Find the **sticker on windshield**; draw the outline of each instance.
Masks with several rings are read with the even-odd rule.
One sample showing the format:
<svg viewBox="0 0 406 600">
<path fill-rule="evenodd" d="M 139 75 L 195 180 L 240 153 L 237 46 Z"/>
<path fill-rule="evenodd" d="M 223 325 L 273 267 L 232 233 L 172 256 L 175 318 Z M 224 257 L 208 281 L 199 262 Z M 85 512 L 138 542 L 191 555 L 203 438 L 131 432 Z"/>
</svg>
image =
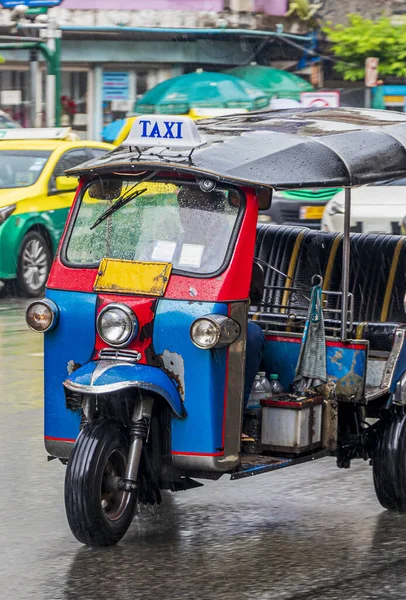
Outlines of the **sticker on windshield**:
<svg viewBox="0 0 406 600">
<path fill-rule="evenodd" d="M 178 265 L 178 266 L 199 268 L 201 264 L 203 254 L 205 246 L 196 244 L 183 244 Z"/>
<path fill-rule="evenodd" d="M 35 161 L 29 168 L 30 171 L 40 171 L 43 167 L 43 166 L 46 161 L 46 159 L 42 158 L 37 158 Z"/>
<path fill-rule="evenodd" d="M 163 240 L 159 240 L 155 242 L 151 257 L 151 260 L 156 261 L 171 262 L 176 248 L 176 242 Z"/>
</svg>

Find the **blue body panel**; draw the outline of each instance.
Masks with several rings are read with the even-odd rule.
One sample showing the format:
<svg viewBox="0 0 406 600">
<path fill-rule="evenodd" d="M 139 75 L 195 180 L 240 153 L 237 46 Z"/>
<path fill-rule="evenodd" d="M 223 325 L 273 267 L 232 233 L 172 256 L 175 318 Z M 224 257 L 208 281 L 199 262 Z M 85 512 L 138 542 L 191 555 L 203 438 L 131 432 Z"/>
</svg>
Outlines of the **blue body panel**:
<svg viewBox="0 0 406 600">
<path fill-rule="evenodd" d="M 44 346 L 45 354 L 44 396 L 45 422 L 45 436 L 61 439 L 76 439 L 79 429 L 80 415 L 67 409 L 65 403 L 65 395 L 62 383 L 68 377 L 68 366 L 69 360 L 82 365 L 90 360 L 93 351 L 95 340 L 95 319 L 97 295 L 89 293 L 51 290 L 47 290 L 45 295 L 56 303 L 60 311 L 59 321 L 55 329 L 45 334 Z"/>
<path fill-rule="evenodd" d="M 113 365 L 101 373 L 98 377 L 92 376 L 97 366 L 104 363 L 98 361 L 91 361 L 80 368 L 69 376 L 67 380 L 81 386 L 92 386 L 94 393 L 110 393 L 108 387 L 103 391 L 103 386 L 132 387 L 136 387 L 156 392 L 163 396 L 168 402 L 177 416 L 182 417 L 183 415 L 182 403 L 177 390 L 174 384 L 167 374 L 159 368 L 146 365 L 134 364 L 123 364 Z"/>
<path fill-rule="evenodd" d="M 226 385 L 227 349 L 205 350 L 197 348 L 192 342 L 190 336 L 190 328 L 193 321 L 198 317 L 210 314 L 227 314 L 228 306 L 224 303 L 205 303 L 162 299 L 158 301 L 154 323 L 153 338 L 155 352 L 163 358 L 167 357 L 166 365 L 167 371 L 172 370 L 180 381 L 181 393 L 184 397 L 184 405 L 187 415 L 184 420 L 173 419 L 172 424 L 172 450 L 178 453 L 217 454 L 221 452 L 225 386 Z"/>
<path fill-rule="evenodd" d="M 351 348 L 351 341 L 346 348 L 339 342 L 335 345 L 327 345 L 326 352 L 326 366 L 328 379 L 335 383 L 337 395 L 348 398 L 353 397 L 359 400 L 363 397 L 367 360 L 367 344 L 357 340 L 356 345 L 364 345 L 364 349 L 357 349 Z M 288 392 L 293 381 L 301 345 L 293 338 L 289 341 L 274 340 L 267 337 L 264 355 L 264 363 L 267 374 L 277 373 L 284 390 Z"/>
</svg>

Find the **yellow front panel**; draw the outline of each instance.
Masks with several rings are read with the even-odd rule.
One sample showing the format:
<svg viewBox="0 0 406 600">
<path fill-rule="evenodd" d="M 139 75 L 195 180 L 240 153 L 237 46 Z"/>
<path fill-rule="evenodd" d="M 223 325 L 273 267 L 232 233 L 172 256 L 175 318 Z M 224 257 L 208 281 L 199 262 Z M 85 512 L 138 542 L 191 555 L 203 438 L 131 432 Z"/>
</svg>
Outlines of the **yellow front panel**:
<svg viewBox="0 0 406 600">
<path fill-rule="evenodd" d="M 159 296 L 163 296 L 169 279 L 172 267 L 171 263 L 157 262 L 143 262 L 105 258 L 101 261 L 93 289 L 97 291 L 138 294 L 142 295 Z"/>
</svg>

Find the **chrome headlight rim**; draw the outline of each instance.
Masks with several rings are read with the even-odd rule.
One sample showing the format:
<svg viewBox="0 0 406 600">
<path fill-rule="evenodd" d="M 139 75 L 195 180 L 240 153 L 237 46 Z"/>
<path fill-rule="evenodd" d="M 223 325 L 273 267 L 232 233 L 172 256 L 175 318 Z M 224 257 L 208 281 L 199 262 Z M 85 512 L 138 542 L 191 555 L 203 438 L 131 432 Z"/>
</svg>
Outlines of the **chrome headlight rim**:
<svg viewBox="0 0 406 600">
<path fill-rule="evenodd" d="M 26 314 L 25 314 L 27 326 L 33 331 L 37 333 L 43 333 L 48 332 L 55 328 L 58 322 L 59 318 L 59 309 L 57 305 L 51 300 L 47 299 L 39 299 L 31 301 L 26 309 Z M 29 312 L 34 305 L 40 305 L 46 307 L 51 313 L 52 317 L 50 325 L 44 329 L 37 329 L 32 326 L 29 322 L 27 316 Z"/>
<path fill-rule="evenodd" d="M 241 328 L 238 322 L 226 315 L 221 315 L 214 314 L 210 315 L 204 315 L 195 319 L 191 325 L 190 330 L 190 337 L 193 344 L 200 349 L 207 350 L 221 348 L 231 345 L 234 342 L 240 337 L 241 332 Z M 215 326 L 216 332 L 215 340 L 209 345 L 203 345 L 198 343 L 194 337 L 193 331 L 197 324 L 203 321 L 207 321 Z M 227 331 L 227 326 L 231 325 L 234 328 L 234 332 Z"/>
<path fill-rule="evenodd" d="M 103 342 L 114 348 L 120 348 L 128 346 L 137 336 L 139 327 L 137 318 L 133 310 L 128 306 L 121 303 L 111 302 L 102 308 L 99 313 L 96 320 L 96 329 L 99 336 Z M 116 343 L 111 341 L 103 334 L 101 326 L 101 319 L 105 313 L 112 310 L 117 310 L 123 312 L 129 319 L 131 328 L 130 333 L 124 341 Z"/>
<path fill-rule="evenodd" d="M 211 349 L 216 346 L 220 339 L 221 333 L 221 329 L 219 323 L 211 315 L 199 317 L 192 322 L 190 329 L 190 337 L 194 345 L 200 349 Z M 216 335 L 215 340 L 212 344 L 208 345 L 203 345 L 198 343 L 195 338 L 193 331 L 196 326 L 203 321 L 207 321 L 211 323 L 215 327 L 216 331 Z"/>
</svg>

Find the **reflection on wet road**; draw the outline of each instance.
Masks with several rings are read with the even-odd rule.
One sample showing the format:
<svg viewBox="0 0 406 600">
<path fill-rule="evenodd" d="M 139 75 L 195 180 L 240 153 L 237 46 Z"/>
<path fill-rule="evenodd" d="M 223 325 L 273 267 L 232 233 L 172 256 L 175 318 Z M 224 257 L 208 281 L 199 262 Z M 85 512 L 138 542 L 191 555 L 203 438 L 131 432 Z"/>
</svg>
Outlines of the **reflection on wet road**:
<svg viewBox="0 0 406 600">
<path fill-rule="evenodd" d="M 26 330 L 23 318 L 24 302 L 0 300 L 0 464 L 1 482 L 0 505 L 0 599 L 95 600 L 171 599 L 175 600 L 248 599 L 342 600 L 406 598 L 406 516 L 391 515 L 382 510 L 374 496 L 371 468 L 365 463 L 358 462 L 348 471 L 336 469 L 333 458 L 246 480 L 230 483 L 227 478 L 177 495 L 167 494 L 163 506 L 155 510 L 142 510 L 136 517 L 130 531 L 118 547 L 102 550 L 87 549 L 77 543 L 70 534 L 64 513 L 63 498 L 64 467 L 57 461 L 47 463 L 42 441 L 42 337 Z"/>
</svg>

